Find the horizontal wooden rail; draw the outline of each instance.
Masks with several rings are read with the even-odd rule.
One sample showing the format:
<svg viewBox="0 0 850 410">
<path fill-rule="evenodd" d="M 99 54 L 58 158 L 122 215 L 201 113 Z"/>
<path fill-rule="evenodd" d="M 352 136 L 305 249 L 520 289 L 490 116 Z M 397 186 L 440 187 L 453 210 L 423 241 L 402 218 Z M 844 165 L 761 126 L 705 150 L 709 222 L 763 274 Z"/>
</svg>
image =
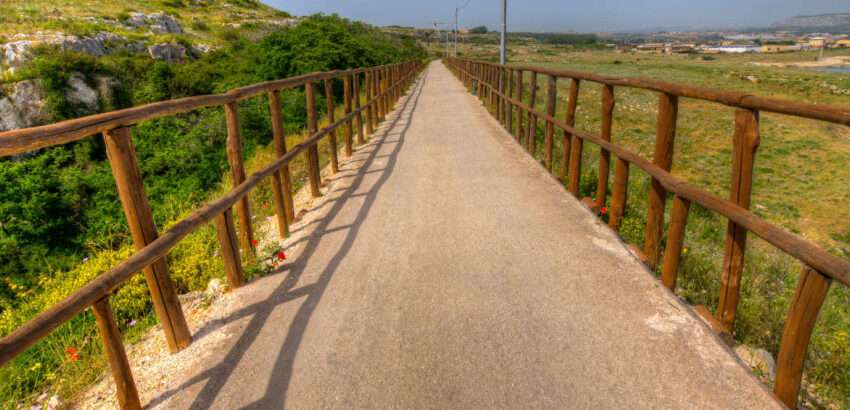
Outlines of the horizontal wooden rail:
<svg viewBox="0 0 850 410">
<path fill-rule="evenodd" d="M 796 406 L 806 351 L 818 313 L 833 279 L 850 287 L 850 262 L 839 257 L 756 216 L 748 210 L 753 161 L 759 141 L 758 114 L 761 110 L 850 125 L 850 108 L 793 102 L 738 93 L 637 78 L 609 77 L 588 73 L 505 65 L 451 58 L 446 61 L 468 87 L 500 103 L 518 107 L 517 120 L 525 113 L 531 118 L 546 120 L 545 139 L 549 147 L 553 125 L 564 130 L 564 160 L 562 178 L 566 177 L 568 150 L 572 149 L 569 166 L 569 191 L 577 195 L 581 169 L 581 149 L 583 140 L 601 146 L 604 160 L 606 151 L 618 156 L 609 226 L 616 231 L 624 208 L 629 165 L 634 164 L 652 177 L 652 187 L 657 193 L 655 202 L 650 201 L 646 247 L 653 254 L 646 259 L 653 266 L 658 259 L 667 191 L 675 195 L 662 276 L 664 285 L 674 292 L 689 204 L 693 202 L 728 218 L 729 224 L 719 311 L 723 324 L 731 333 L 737 305 L 746 233 L 752 232 L 777 248 L 801 261 L 804 265 L 785 325 L 780 348 L 774 392 L 781 401 L 792 408 Z M 679 179 L 668 172 L 672 157 L 679 95 L 737 107 L 734 137 L 733 180 L 730 201 Z M 660 92 L 658 132 L 653 162 L 611 143 L 611 112 L 614 85 L 645 89 Z M 520 91 L 515 97 L 481 74 L 494 71 L 532 72 L 531 87 L 535 87 L 534 78 L 538 72 L 550 76 L 550 95 L 554 97 L 556 86 L 551 82 L 561 77 L 572 79 L 566 121 L 555 119 L 554 103 L 547 103 L 546 113 L 533 108 L 533 97 L 524 105 Z M 575 129 L 572 122 L 580 79 L 603 83 L 602 135 L 598 136 Z M 599 186 L 608 183 L 608 161 L 600 161 Z M 545 166 L 552 173 L 551 158 L 553 153 L 547 148 Z M 525 137 L 530 140 L 538 137 L 532 123 Z M 532 141 L 523 141 L 531 156 L 536 156 Z M 605 189 L 597 191 L 598 203 L 604 204 Z M 518 125 L 514 137 L 522 139 Z"/>
<path fill-rule="evenodd" d="M 320 130 L 311 133 L 309 137 L 284 153 L 257 172 L 246 178 L 225 195 L 195 211 L 134 254 L 10 333 L 0 340 L 0 366 L 4 366 L 15 357 L 73 317 L 89 307 L 106 303 L 109 293 L 116 289 L 138 272 L 164 258 L 166 254 L 184 238 L 216 217 L 220 239 L 230 246 L 231 261 L 225 260 L 229 282 L 238 285 L 242 281 L 237 241 L 233 237 L 232 218 L 229 211 L 265 178 L 277 176 L 296 156 L 313 148 L 321 139 L 377 104 L 395 102 L 402 94 L 402 90 L 422 68 L 421 60 L 411 61 L 380 67 L 312 74 L 243 88 L 224 95 L 203 99 L 204 103 L 229 104 L 236 100 L 268 93 L 273 94 L 281 89 L 297 85 L 312 86 L 314 81 L 392 68 L 399 75 L 375 90 L 368 100 Z M 109 322 L 101 320 L 105 338 L 109 343 L 109 357 L 122 405 L 126 407 L 138 407 L 138 398 L 128 397 L 135 395 L 135 388 L 120 345 L 120 336 Z M 39 127 L 39 132 L 25 133 L 30 142 L 47 146 L 58 143 L 53 134 L 44 134 L 46 127 Z M 68 124 L 56 132 L 71 140 L 90 134 L 79 129 L 92 126 L 89 117 L 78 120 L 78 124 L 90 124 L 76 130 L 69 130 Z M 127 125 L 128 118 L 138 119 L 140 114 L 111 118 L 109 125 L 97 125 L 109 130 Z M 172 104 L 164 111 L 161 105 L 143 115 L 144 119 L 174 113 Z M 273 121 L 277 118 L 274 104 L 278 100 L 274 94 L 271 99 Z M 106 307 L 100 307 L 100 317 L 109 318 Z M 188 111 L 185 105 L 176 104 L 181 107 L 177 112 Z M 11 138 L 8 133 L 2 133 L 0 138 Z"/>
<path fill-rule="evenodd" d="M 826 121 L 850 126 L 850 107 L 834 105 L 795 102 L 776 98 L 757 96 L 749 94 L 698 86 L 673 83 L 638 77 L 622 77 L 608 76 L 585 72 L 545 68 L 530 66 L 512 66 L 502 66 L 515 70 L 529 71 L 564 78 L 583 80 L 614 86 L 622 86 L 649 90 L 684 97 L 714 102 L 729 106 L 790 115 Z M 497 63 L 477 61 L 474 63 L 500 67 Z"/>
<path fill-rule="evenodd" d="M 136 124 L 141 121 L 190 111 L 211 106 L 218 106 L 274 91 L 279 91 L 304 85 L 309 82 L 313 82 L 347 76 L 358 73 L 389 67 L 387 65 L 375 67 L 312 73 L 280 80 L 264 82 L 235 89 L 221 94 L 196 96 L 154 103 L 65 121 L 53 124 L 10 131 L 0 132 L 0 157 L 6 156 L 35 149 L 58 145 L 81 139 L 94 134 L 125 126 Z"/>
</svg>

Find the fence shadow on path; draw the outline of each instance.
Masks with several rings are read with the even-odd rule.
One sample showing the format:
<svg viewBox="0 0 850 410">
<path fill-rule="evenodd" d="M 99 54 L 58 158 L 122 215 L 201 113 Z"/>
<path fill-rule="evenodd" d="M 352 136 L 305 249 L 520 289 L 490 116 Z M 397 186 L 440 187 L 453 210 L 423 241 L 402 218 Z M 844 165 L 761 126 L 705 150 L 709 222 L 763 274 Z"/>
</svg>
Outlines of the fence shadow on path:
<svg viewBox="0 0 850 410">
<path fill-rule="evenodd" d="M 280 305 L 299 298 L 306 297 L 294 317 L 279 352 L 264 396 L 255 402 L 248 404 L 247 408 L 283 407 L 291 378 L 294 359 L 311 316 L 335 272 L 351 249 L 381 187 L 391 176 L 428 74 L 419 77 L 393 119 L 383 132 L 374 134 L 371 150 L 361 164 L 352 164 L 361 171 L 346 178 L 354 178 L 335 200 L 328 200 L 332 205 L 326 214 L 315 222 L 315 226 L 309 236 L 301 240 L 306 242 L 300 255 L 288 265 L 289 271 L 279 285 L 265 300 L 243 308 L 220 320 L 212 322 L 197 332 L 197 337 L 202 337 L 223 326 L 246 317 L 251 317 L 238 339 L 216 365 L 192 377 L 181 384 L 155 397 L 146 407 L 153 407 L 159 405 L 180 392 L 198 383 L 207 382 L 191 404 L 192 409 L 210 408 L 213 404 L 246 352 L 255 341 L 274 310 Z M 365 198 L 354 221 L 346 226 L 347 231 L 341 247 L 327 263 L 315 283 L 294 289 L 325 233 L 339 231 L 341 227 L 329 228 L 334 218 L 346 204 L 346 200 L 358 191 L 366 175 L 381 172 L 377 180 L 368 191 L 356 194 Z M 388 163 L 379 170 L 370 170 L 376 158 L 385 158 Z M 386 144 L 396 144 L 388 155 L 377 155 Z"/>
</svg>

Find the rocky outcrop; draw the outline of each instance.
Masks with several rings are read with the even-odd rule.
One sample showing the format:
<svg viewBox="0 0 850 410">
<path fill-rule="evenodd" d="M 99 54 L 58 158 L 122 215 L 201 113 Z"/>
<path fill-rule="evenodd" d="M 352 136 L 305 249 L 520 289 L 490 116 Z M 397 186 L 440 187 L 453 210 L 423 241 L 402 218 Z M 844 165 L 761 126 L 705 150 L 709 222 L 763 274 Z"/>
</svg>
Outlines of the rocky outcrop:
<svg viewBox="0 0 850 410">
<path fill-rule="evenodd" d="M 43 119 L 44 113 L 44 105 L 43 100 L 45 97 L 45 91 L 39 87 L 40 80 L 27 80 L 9 85 L 8 88 L 12 90 L 5 98 L 0 99 L 0 131 L 5 131 L 29 127 L 38 124 Z"/>
<path fill-rule="evenodd" d="M 46 93 L 40 86 L 40 79 L 22 81 L 4 86 L 8 93 L 4 98 L 0 98 L 0 132 L 40 125 L 45 119 L 45 103 Z M 66 101 L 75 105 L 80 115 L 90 114 L 98 112 L 101 107 L 101 101 L 113 102 L 115 90 L 120 84 L 116 79 L 106 76 L 94 78 L 97 87 L 90 86 L 83 73 L 74 72 L 68 80 L 65 95 Z"/>
<path fill-rule="evenodd" d="M 107 32 L 101 32 L 92 37 L 63 36 L 59 35 L 41 36 L 24 40 L 15 41 L 0 45 L 0 61 L 8 65 L 20 64 L 26 61 L 31 57 L 33 48 L 39 45 L 56 45 L 61 50 L 72 50 L 98 57 L 106 55 L 112 48 L 124 47 L 137 52 L 144 52 L 144 46 L 139 43 L 130 42 L 126 37 Z"/>
<path fill-rule="evenodd" d="M 185 58 L 189 57 L 187 49 L 181 45 L 177 44 L 156 44 L 146 48 L 151 57 L 164 62 L 171 63 L 179 62 Z"/>
<path fill-rule="evenodd" d="M 85 76 L 81 73 L 73 73 L 70 77 L 67 83 L 68 89 L 66 92 L 66 101 L 75 105 L 81 110 L 80 114 L 91 114 L 99 111 L 99 96 L 98 92 L 88 85 L 85 80 Z"/>
<path fill-rule="evenodd" d="M 176 19 L 170 15 L 162 13 L 152 13 L 148 14 L 141 12 L 134 12 L 128 19 L 124 21 L 124 25 L 129 28 L 136 29 L 147 29 L 153 32 L 160 33 L 183 33 L 182 27 Z"/>
</svg>

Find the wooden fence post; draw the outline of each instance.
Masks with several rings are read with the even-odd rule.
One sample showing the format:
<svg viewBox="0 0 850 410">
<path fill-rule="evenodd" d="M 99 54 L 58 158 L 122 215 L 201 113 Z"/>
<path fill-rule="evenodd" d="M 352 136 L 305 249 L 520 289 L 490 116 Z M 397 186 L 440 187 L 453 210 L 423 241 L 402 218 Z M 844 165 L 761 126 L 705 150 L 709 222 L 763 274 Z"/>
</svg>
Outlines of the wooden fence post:
<svg viewBox="0 0 850 410">
<path fill-rule="evenodd" d="M 358 110 L 361 106 L 360 85 L 360 81 L 359 74 L 354 74 L 353 81 L 353 90 L 354 106 L 354 110 Z M 357 111 L 359 112 L 355 115 L 357 130 L 357 142 L 360 146 L 365 143 L 363 123 L 362 111 Z"/>
<path fill-rule="evenodd" d="M 337 141 L 335 128 L 332 128 L 329 133 L 328 139 L 330 150 L 330 158 L 332 175 L 339 172 L 338 158 L 337 153 Z M 335 120 L 335 119 L 332 84 L 332 79 L 324 79 L 324 85 L 326 100 L 328 124 L 332 124 Z"/>
<path fill-rule="evenodd" d="M 269 100 L 275 151 L 276 158 L 279 158 L 286 154 L 287 150 L 283 120 L 283 116 L 281 110 L 280 95 L 279 91 L 273 91 L 269 93 Z M 280 185 L 283 198 L 283 202 L 285 213 L 282 215 L 278 213 L 278 224 L 286 226 L 286 231 L 288 235 L 288 225 L 294 218 L 294 209 L 289 168 L 289 164 L 285 164 L 279 171 Z"/>
<path fill-rule="evenodd" d="M 377 129 L 378 123 L 377 124 L 378 117 L 377 108 L 376 104 L 372 103 L 368 109 L 370 122 L 370 133 L 374 133 Z M 376 78 L 375 71 L 368 71 L 369 79 L 368 89 L 369 93 L 369 101 L 372 101 L 375 97 L 376 93 L 375 90 L 375 86 Z"/>
<path fill-rule="evenodd" d="M 497 67 L 498 81 L 498 89 L 499 93 L 497 99 L 497 118 L 499 123 L 503 126 L 505 122 L 504 109 L 505 103 L 502 95 L 504 92 L 505 83 L 504 78 L 504 69 L 501 67 Z"/>
<path fill-rule="evenodd" d="M 108 297 L 108 295 L 93 304 L 92 309 L 96 319 L 111 371 L 116 387 L 119 404 L 122 409 L 140 409 L 141 405 L 129 362 L 124 348 L 121 335 L 118 329 Z"/>
<path fill-rule="evenodd" d="M 373 112 L 372 114 L 373 105 L 369 105 L 365 110 L 366 114 L 366 132 L 370 135 L 374 134 L 373 121 Z M 372 80 L 371 72 L 367 71 L 365 74 L 365 83 L 366 103 L 371 102 L 373 93 L 372 92 L 371 84 Z"/>
<path fill-rule="evenodd" d="M 321 196 L 320 185 L 321 187 L 321 177 L 319 167 L 319 159 L 317 143 L 313 143 L 307 150 L 307 154 L 308 176 L 311 190 L 311 194 L 313 198 Z M 315 92 L 315 85 L 310 81 L 305 84 L 306 91 L 308 128 L 308 138 L 313 135 L 318 131 Z"/>
<path fill-rule="evenodd" d="M 373 104 L 375 113 L 375 127 L 377 128 L 379 124 L 380 120 L 383 116 L 379 96 L 381 91 L 380 88 L 381 83 L 380 70 L 373 70 L 373 93 L 375 100 L 375 104 Z"/>
<path fill-rule="evenodd" d="M 513 104 L 506 100 L 506 111 L 505 115 L 506 119 L 505 127 L 509 133 L 513 132 L 513 116 L 514 108 Z M 508 68 L 506 76 L 507 85 L 505 91 L 507 96 L 511 97 L 514 93 L 514 77 L 513 70 L 509 69 Z"/>
<path fill-rule="evenodd" d="M 759 115 L 757 111 L 742 109 L 736 109 L 733 148 L 732 177 L 730 195 L 730 201 L 736 203 L 742 208 L 749 209 L 752 186 L 753 170 L 755 154 L 759 143 Z M 729 331 L 733 332 L 740 289 L 740 282 L 743 268 L 744 254 L 746 244 L 747 230 L 729 220 L 727 227 L 727 233 L 718 309 L 719 320 Z"/>
<path fill-rule="evenodd" d="M 236 239 L 234 224 L 232 214 L 232 210 L 229 209 L 224 212 L 216 216 L 214 220 L 217 231 L 221 254 L 225 271 L 227 283 L 231 289 L 234 289 L 243 286 L 245 282 L 239 251 L 239 245 Z"/>
<path fill-rule="evenodd" d="M 573 127 L 575 123 L 575 114 L 577 106 L 577 102 L 580 83 L 578 79 L 573 78 L 571 81 L 569 99 L 566 113 L 565 122 L 568 126 Z M 561 179 L 565 179 L 567 178 L 570 161 L 570 157 L 572 136 L 567 130 L 563 130 L 563 149 L 562 168 Z"/>
<path fill-rule="evenodd" d="M 136 250 L 140 250 L 158 238 L 158 234 L 147 197 L 129 129 L 124 126 L 103 133 L 107 153 L 122 205 Z M 165 257 L 163 257 L 145 268 L 144 273 L 151 298 L 171 352 L 175 352 L 191 344 L 191 335 L 181 308 Z"/>
<path fill-rule="evenodd" d="M 554 143 L 553 139 L 554 125 L 551 121 L 546 121 L 545 140 L 545 164 L 548 171 L 552 173 Z M 557 78 L 553 75 L 549 75 L 548 81 L 547 100 L 546 110 L 548 115 L 554 117 L 555 114 L 557 86 Z"/>
<path fill-rule="evenodd" d="M 666 171 L 670 170 L 672 163 L 673 149 L 675 137 L 676 123 L 678 108 L 678 97 L 670 94 L 660 94 L 657 122 L 657 130 L 653 163 Z M 654 268 L 657 264 L 660 252 L 660 244 L 664 221 L 664 211 L 666 204 L 666 190 L 654 177 L 651 181 L 648 202 L 648 210 L 645 237 L 644 254 L 648 258 L 650 266 Z"/>
<path fill-rule="evenodd" d="M 345 115 L 348 116 L 352 111 L 351 78 L 350 76 L 345 76 L 343 80 L 344 82 L 344 105 Z M 344 122 L 345 138 L 345 149 L 346 157 L 350 157 L 353 152 L 352 120 L 350 119 Z"/>
<path fill-rule="evenodd" d="M 613 86 L 606 84 L 602 86 L 601 139 L 611 142 L 612 119 L 615 102 Z M 597 187 L 596 200 L 602 207 L 607 203 L 607 191 L 609 179 L 610 165 L 610 152 L 603 148 L 600 148 L 600 161 Z"/>
<path fill-rule="evenodd" d="M 517 141 L 523 141 L 522 126 L 524 110 L 518 105 L 517 108 L 515 130 L 514 135 Z M 521 103 L 522 97 L 522 81 L 523 71 L 518 69 L 515 72 L 516 94 L 515 100 Z"/>
<path fill-rule="evenodd" d="M 620 225 L 627 200 L 627 196 L 629 173 L 629 163 L 621 158 L 618 158 L 615 164 L 615 172 L 614 185 L 612 192 L 611 204 L 609 210 L 609 226 L 614 232 L 619 232 Z"/>
<path fill-rule="evenodd" d="M 774 393 L 785 405 L 792 409 L 796 409 L 800 383 L 808 346 L 818 314 L 829 289 L 832 279 L 827 277 L 807 266 L 803 266 L 785 324 L 776 363 L 776 371 Z"/>
<path fill-rule="evenodd" d="M 664 256 L 664 261 L 662 269 L 662 281 L 665 286 L 672 291 L 675 291 L 675 285 L 676 281 L 683 248 L 683 243 L 690 202 L 677 195 L 674 198 L 671 213 L 671 217 L 668 234 L 667 243 Z"/>
<path fill-rule="evenodd" d="M 528 150 L 532 157 L 536 159 L 536 142 L 537 136 L 536 132 L 537 118 L 530 110 L 527 114 L 526 135 L 526 149 Z M 536 97 L 536 92 L 538 88 L 537 83 L 537 71 L 531 71 L 529 95 L 529 101 L 528 105 L 530 108 L 534 108 L 534 104 Z"/>
<path fill-rule="evenodd" d="M 384 94 L 381 100 L 382 107 L 383 117 L 387 116 L 389 112 L 389 101 L 388 103 L 389 95 L 388 91 L 389 89 L 388 68 L 384 68 L 382 71 L 382 92 L 386 94 Z"/>
<path fill-rule="evenodd" d="M 228 135 L 227 140 L 227 153 L 230 164 L 233 183 L 234 187 L 242 183 L 246 178 L 244 169 L 241 136 L 241 128 L 238 111 L 238 106 L 237 102 L 230 102 L 225 105 L 225 109 Z M 236 207 L 239 219 L 241 247 L 248 258 L 253 258 L 255 254 L 255 248 L 253 242 L 253 231 L 251 215 L 247 194 L 237 202 Z"/>
</svg>

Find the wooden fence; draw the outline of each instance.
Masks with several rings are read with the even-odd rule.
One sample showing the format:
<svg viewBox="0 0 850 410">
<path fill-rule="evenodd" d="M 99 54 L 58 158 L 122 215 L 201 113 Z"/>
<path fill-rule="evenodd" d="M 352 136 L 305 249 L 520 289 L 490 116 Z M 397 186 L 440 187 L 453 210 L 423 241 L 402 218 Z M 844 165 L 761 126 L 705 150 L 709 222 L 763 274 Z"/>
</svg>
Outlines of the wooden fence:
<svg viewBox="0 0 850 410">
<path fill-rule="evenodd" d="M 608 189 L 611 154 L 616 156 L 609 219 L 609 227 L 617 232 L 625 206 L 630 163 L 651 175 L 646 232 L 643 256 L 653 269 L 660 260 L 667 192 L 674 195 L 661 275 L 662 284 L 674 292 L 690 202 L 696 203 L 728 218 L 728 224 L 718 310 L 719 328 L 732 332 L 739 296 L 747 232 L 751 232 L 804 263 L 789 311 L 778 354 L 774 395 L 791 408 L 796 408 L 805 356 L 817 316 L 832 280 L 850 287 L 850 263 L 804 240 L 777 227 L 749 212 L 754 160 L 759 141 L 759 110 L 850 125 L 850 107 L 800 103 L 700 87 L 676 84 L 642 78 L 610 77 L 589 73 L 524 66 L 508 66 L 488 62 L 449 58 L 444 61 L 469 89 L 477 89 L 477 95 L 500 122 L 533 156 L 537 152 L 537 120 L 545 121 L 544 146 L 544 166 L 552 172 L 554 127 L 563 130 L 562 178 L 568 178 L 568 191 L 579 196 L 583 141 L 597 144 L 601 149 L 595 205 L 588 197 L 583 200 L 591 206 L 604 206 Z M 732 181 L 729 201 L 677 178 L 670 173 L 673 153 L 679 97 L 694 98 L 736 107 L 733 140 Z M 650 161 L 611 142 L 611 129 L 614 104 L 614 87 L 630 87 L 660 92 L 654 158 Z M 598 137 L 574 128 L 579 86 L 583 80 L 602 84 L 601 132 Z M 568 79 L 571 83 L 564 121 L 555 118 L 558 78 Z M 534 109 L 538 75 L 547 76 L 546 113 Z M 531 73 L 527 104 L 522 102 L 523 72 Z"/>
<path fill-rule="evenodd" d="M 190 97 L 96 115 L 49 125 L 0 133 L 0 156 L 71 142 L 98 133 L 102 133 L 119 194 L 137 252 L 0 340 L 0 366 L 4 365 L 58 327 L 89 307 L 93 309 L 116 385 L 119 402 L 123 408 L 140 408 L 140 403 L 130 368 L 109 300 L 109 294 L 139 271 L 144 271 L 148 287 L 169 348 L 173 352 L 189 346 L 191 338 L 164 256 L 182 239 L 214 218 L 227 281 L 231 289 L 245 284 L 239 248 L 249 257 L 255 255 L 250 211 L 247 194 L 265 178 L 271 177 L 280 237 L 285 237 L 294 214 L 288 164 L 299 154 L 306 151 L 310 189 L 314 198 L 320 194 L 320 174 L 317 144 L 322 138 L 329 136 L 332 173 L 338 171 L 335 129 L 344 124 L 346 157 L 351 155 L 353 142 L 352 121 L 356 122 L 357 143 L 364 143 L 364 112 L 367 132 L 371 132 L 391 109 L 423 66 L 421 61 L 412 60 L 398 64 L 310 74 L 238 88 L 223 94 Z M 224 106 L 227 123 L 226 149 L 234 186 L 227 194 L 197 210 L 159 236 L 154 223 L 128 127 L 141 121 L 193 110 L 209 106 Z M 254 174 L 246 178 L 243 163 L 238 101 L 263 94 L 268 96 L 276 159 Z M 306 89 L 309 137 L 290 149 L 286 148 L 279 91 L 302 86 Z M 327 98 L 329 125 L 318 131 L 315 83 L 323 80 L 325 92 L 331 94 L 331 80 L 342 77 L 344 84 L 345 117 L 334 121 L 333 98 Z M 236 206 L 241 235 L 236 236 L 231 207 Z M 360 95 L 361 82 L 365 88 L 366 101 L 361 106 Z"/>
</svg>

